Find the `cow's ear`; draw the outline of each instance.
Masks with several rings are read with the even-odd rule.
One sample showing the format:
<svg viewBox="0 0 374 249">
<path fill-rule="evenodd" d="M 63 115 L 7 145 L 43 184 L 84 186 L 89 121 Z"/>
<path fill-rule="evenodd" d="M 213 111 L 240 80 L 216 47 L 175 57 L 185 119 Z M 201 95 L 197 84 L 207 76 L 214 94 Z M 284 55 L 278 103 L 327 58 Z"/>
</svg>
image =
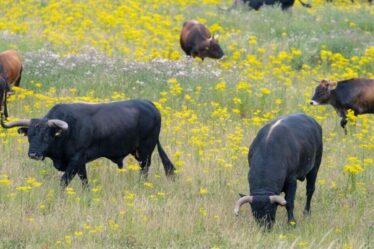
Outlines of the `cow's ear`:
<svg viewBox="0 0 374 249">
<path fill-rule="evenodd" d="M 337 84 L 335 83 L 337 82 L 329 82 L 327 86 L 328 90 L 330 91 L 335 89 Z"/>
<path fill-rule="evenodd" d="M 324 87 L 328 88 L 329 82 L 328 80 L 324 79 L 320 81 L 320 85 L 323 87 Z"/>
<path fill-rule="evenodd" d="M 27 136 L 28 128 L 24 127 L 20 128 L 18 130 L 19 135 L 20 134 L 24 134 L 22 135 Z"/>
<path fill-rule="evenodd" d="M 58 137 L 62 134 L 63 130 L 62 129 L 58 129 L 54 134 L 55 137 Z"/>
</svg>

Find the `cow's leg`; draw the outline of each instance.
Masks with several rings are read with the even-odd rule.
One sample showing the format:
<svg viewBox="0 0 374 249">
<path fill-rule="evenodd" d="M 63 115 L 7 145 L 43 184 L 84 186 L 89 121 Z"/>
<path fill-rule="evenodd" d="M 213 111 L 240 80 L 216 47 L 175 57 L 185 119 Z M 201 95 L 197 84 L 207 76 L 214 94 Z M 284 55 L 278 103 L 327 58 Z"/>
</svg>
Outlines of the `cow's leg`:
<svg viewBox="0 0 374 249">
<path fill-rule="evenodd" d="M 68 167 L 66 168 L 65 172 L 61 178 L 61 185 L 63 188 L 67 187 L 73 178 L 77 173 L 81 173 L 83 177 L 85 170 L 85 161 L 81 156 L 77 155 L 75 158 L 68 163 Z M 87 175 L 85 172 L 85 176 L 87 179 Z"/>
<path fill-rule="evenodd" d="M 337 110 L 338 115 L 342 118 L 341 119 L 340 124 L 343 129 L 344 129 L 345 135 L 347 135 L 347 131 L 346 127 L 347 121 L 347 110 L 342 108 L 338 109 Z"/>
<path fill-rule="evenodd" d="M 8 115 L 7 100 L 8 90 L 6 89 L 4 97 L 4 115 L 6 119 L 7 119 L 9 115 Z M 7 85 L 8 87 L 8 84 Z"/>
<path fill-rule="evenodd" d="M 67 169 L 61 178 L 61 180 L 60 184 L 62 188 L 66 188 L 77 173 L 77 169 Z"/>
<path fill-rule="evenodd" d="M 119 157 L 121 158 L 109 158 L 110 160 L 116 164 L 117 164 L 118 168 L 121 169 L 123 168 L 123 161 L 124 157 Z"/>
<path fill-rule="evenodd" d="M 307 198 L 305 207 L 304 211 L 304 215 L 310 215 L 311 213 L 311 211 L 310 206 L 312 197 L 315 190 L 315 183 L 317 175 L 317 169 L 316 171 L 315 168 L 307 175 L 306 194 Z"/>
<path fill-rule="evenodd" d="M 304 215 L 310 215 L 311 213 L 311 207 L 310 209 L 311 201 L 312 197 L 315 190 L 315 184 L 317 176 L 318 171 L 320 166 L 322 155 L 322 146 L 321 146 L 317 153 L 315 162 L 314 167 L 307 175 L 306 177 L 307 181 L 306 188 L 306 194 L 307 198 L 305 207 L 304 211 Z"/>
<path fill-rule="evenodd" d="M 286 207 L 288 215 L 288 220 L 289 224 L 293 225 L 295 224 L 294 211 L 294 203 L 297 186 L 297 180 L 295 179 L 289 179 L 286 184 L 285 189 L 285 198 L 287 202 Z"/>
<path fill-rule="evenodd" d="M 89 185 L 87 175 L 86 167 L 85 165 L 79 169 L 78 174 L 79 177 L 82 183 L 83 188 L 88 189 L 89 189 Z"/>
<path fill-rule="evenodd" d="M 145 179 L 149 178 L 148 177 L 148 174 L 149 168 L 151 164 L 151 155 L 147 156 L 149 157 L 144 157 L 144 159 L 141 159 L 140 163 L 141 171 L 141 177 Z"/>
<path fill-rule="evenodd" d="M 152 154 L 157 142 L 158 141 L 153 138 L 156 137 L 157 139 L 157 136 L 150 136 L 152 137 L 144 141 L 140 142 L 137 152 L 139 159 L 138 159 L 141 169 L 141 177 L 147 179 L 148 175 L 149 168 L 151 164 L 151 160 Z"/>
<path fill-rule="evenodd" d="M 15 85 L 17 87 L 19 87 L 21 79 L 23 68 L 24 67 L 21 67 L 18 79 L 16 80 Z"/>
</svg>

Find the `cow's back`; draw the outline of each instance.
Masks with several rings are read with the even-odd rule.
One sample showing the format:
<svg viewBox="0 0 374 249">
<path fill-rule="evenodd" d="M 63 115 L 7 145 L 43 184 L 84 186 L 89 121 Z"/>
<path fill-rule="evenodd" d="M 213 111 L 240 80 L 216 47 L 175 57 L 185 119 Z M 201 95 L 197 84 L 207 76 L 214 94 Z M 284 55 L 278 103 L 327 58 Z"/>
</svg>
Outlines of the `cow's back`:
<svg viewBox="0 0 374 249">
<path fill-rule="evenodd" d="M 150 101 L 138 100 L 129 100 L 127 101 L 122 101 L 106 103 L 81 103 L 63 104 L 57 105 L 47 114 L 48 118 L 56 118 L 64 120 L 70 125 L 81 127 L 83 126 L 92 130 L 95 138 L 104 138 L 115 134 L 119 135 L 120 133 L 137 132 L 140 128 L 143 132 L 141 135 L 145 135 L 144 130 L 152 129 L 155 125 L 160 124 L 161 118 L 160 113 L 156 107 Z"/>
<path fill-rule="evenodd" d="M 350 107 L 352 104 L 360 107 L 362 112 L 366 112 L 373 113 L 374 111 L 374 79 L 362 78 L 356 79 L 351 79 L 338 82 L 335 90 L 333 90 L 333 93 L 338 105 L 340 105 L 343 107 Z"/>
<path fill-rule="evenodd" d="M 9 84 L 13 84 L 20 76 L 22 64 L 22 60 L 19 54 L 14 50 L 8 50 L 1 53 L 0 54 L 0 64 L 2 65 L 3 71 L 5 74 L 6 79 Z"/>
<path fill-rule="evenodd" d="M 208 29 L 202 24 L 195 20 L 191 20 L 184 23 L 183 26 L 180 36 L 180 44 L 183 50 L 189 55 L 191 55 L 190 53 L 194 46 L 198 46 L 199 44 L 200 43 L 211 37 L 211 35 Z"/>
<path fill-rule="evenodd" d="M 250 148 L 249 156 L 250 168 L 249 181 L 251 185 L 251 191 L 271 185 L 282 183 L 278 186 L 272 186 L 273 190 L 275 188 L 280 192 L 283 186 L 283 183 L 287 177 L 293 177 L 301 180 L 313 167 L 318 154 L 322 152 L 322 130 L 319 124 L 313 119 L 303 114 L 293 114 L 291 115 L 283 116 L 264 126 L 258 133 Z"/>
<path fill-rule="evenodd" d="M 68 123 L 69 129 L 67 137 L 65 137 L 66 143 L 64 143 L 64 151 L 68 151 L 67 154 L 73 154 L 77 148 L 84 148 L 87 160 L 90 161 L 100 157 L 115 158 L 122 158 L 131 153 L 146 139 L 152 139 L 157 143 L 161 125 L 161 117 L 159 112 L 155 106 L 149 101 L 137 100 L 128 100 L 108 103 L 94 104 L 84 103 L 62 104 L 57 105 L 52 108 L 45 118 L 50 119 L 60 119 Z"/>
</svg>

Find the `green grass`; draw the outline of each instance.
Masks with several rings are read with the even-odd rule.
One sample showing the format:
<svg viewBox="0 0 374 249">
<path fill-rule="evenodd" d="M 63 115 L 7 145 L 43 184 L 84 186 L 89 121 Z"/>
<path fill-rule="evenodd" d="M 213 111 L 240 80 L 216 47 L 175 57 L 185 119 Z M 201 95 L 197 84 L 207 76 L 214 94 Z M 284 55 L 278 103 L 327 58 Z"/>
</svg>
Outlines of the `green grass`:
<svg viewBox="0 0 374 249">
<path fill-rule="evenodd" d="M 137 171 L 118 172 L 114 163 L 101 159 L 87 165 L 92 191 L 86 191 L 81 188 L 79 179 L 74 179 L 71 185 L 76 194 L 60 191 L 59 180 L 61 174 L 55 170 L 49 158 L 40 163 L 27 158 L 27 139 L 11 132 L 0 132 L 0 174 L 6 174 L 12 182 L 11 186 L 0 185 L 0 248 L 251 248 L 373 248 L 374 186 L 373 162 L 365 167 L 365 171 L 357 175 L 355 190 L 351 189 L 351 182 L 343 169 L 350 155 L 362 160 L 373 158 L 373 115 L 360 116 L 356 124 L 349 123 L 347 137 L 339 126 L 339 119 L 331 107 L 309 107 L 308 102 L 315 86 L 312 79 L 343 73 L 320 59 L 320 50 L 325 49 L 349 57 L 362 55 L 367 48 L 374 45 L 374 17 L 367 6 L 351 13 L 329 5 L 309 15 L 304 8 L 296 8 L 289 14 L 274 8 L 266 8 L 258 12 L 241 10 L 223 13 L 212 7 L 191 6 L 183 10 L 186 18 L 204 17 L 209 25 L 218 22 L 228 32 L 222 35 L 222 45 L 229 58 L 239 49 L 243 51 L 237 61 L 229 69 L 224 69 L 221 62 L 206 60 L 202 63 L 198 60 L 189 63 L 183 58 L 176 62 L 167 61 L 137 62 L 119 55 L 112 59 L 89 49 L 80 53 L 78 58 L 58 57 L 46 55 L 63 50 L 26 35 L 0 39 L 0 50 L 15 46 L 24 54 L 25 66 L 21 87 L 55 98 L 65 96 L 77 97 L 91 94 L 100 101 L 110 101 L 114 91 L 124 93 L 127 98 L 142 98 L 160 102 L 162 90 L 167 92 L 160 142 L 173 162 L 182 161 L 175 183 L 166 179 L 157 151 L 155 151 L 149 177 L 152 187 L 147 187 Z M 238 218 L 233 215 L 233 206 L 240 192 L 248 193 L 248 174 L 247 149 L 260 127 L 250 118 L 259 117 L 264 119 L 261 124 L 276 116 L 295 112 L 305 112 L 317 119 L 324 130 L 324 154 L 312 203 L 312 217 L 303 217 L 302 213 L 305 202 L 305 182 L 299 182 L 295 205 L 295 215 L 298 223 L 295 228 L 288 226 L 285 208 L 278 208 L 276 225 L 272 231 L 264 232 L 255 223 L 248 207 L 243 207 Z M 16 91 L 16 96 L 8 106 L 13 117 L 21 118 L 42 117 L 52 105 L 31 96 L 19 100 L 20 91 Z M 284 50 L 289 52 L 291 48 L 302 50 L 302 56 L 284 64 L 290 69 L 277 76 L 269 58 Z M 183 95 L 172 96 L 167 81 L 175 77 L 183 89 Z M 235 85 L 242 80 L 251 82 L 253 95 L 235 91 Z M 230 118 L 211 117 L 215 109 L 211 102 L 218 103 L 230 113 Z M 17 186 L 26 186 L 28 177 L 32 177 L 43 184 L 28 191 L 16 190 Z M 248 54 L 256 54 L 262 63 L 261 68 L 243 62 Z M 367 64 L 355 70 L 362 76 L 373 75 L 374 64 Z M 232 114 L 234 96 L 241 99 L 241 115 Z M 265 72 L 264 80 L 249 80 L 248 74 Z M 188 117 L 180 117 L 191 109 L 198 120 L 189 124 Z M 226 91 L 220 92 L 213 88 L 223 79 L 226 83 Z M 248 45 L 248 37 L 257 36 L 257 46 Z M 271 95 L 261 95 L 262 86 L 271 89 Z M 349 28 L 346 18 L 356 23 L 356 28 Z M 193 102 L 186 102 L 184 94 L 192 95 Z M 206 12 L 218 12 L 217 17 L 205 16 Z M 193 143 L 194 139 L 202 140 L 203 146 Z M 56 88 L 56 93 L 48 94 L 50 87 Z M 265 48 L 265 55 L 260 54 L 257 48 Z M 78 90 L 75 95 L 68 90 L 73 87 Z M 175 14 L 180 11 L 172 8 L 168 13 Z M 199 194 L 202 188 L 207 188 L 207 194 Z M 276 98 L 284 101 L 279 105 L 275 104 Z M 196 87 L 202 87 L 200 94 L 196 93 Z M 239 141 L 232 141 L 232 137 L 238 137 Z M 238 48 L 230 47 L 235 42 Z M 290 85 L 284 79 L 291 79 Z M 303 69 L 306 63 L 310 68 Z"/>
</svg>

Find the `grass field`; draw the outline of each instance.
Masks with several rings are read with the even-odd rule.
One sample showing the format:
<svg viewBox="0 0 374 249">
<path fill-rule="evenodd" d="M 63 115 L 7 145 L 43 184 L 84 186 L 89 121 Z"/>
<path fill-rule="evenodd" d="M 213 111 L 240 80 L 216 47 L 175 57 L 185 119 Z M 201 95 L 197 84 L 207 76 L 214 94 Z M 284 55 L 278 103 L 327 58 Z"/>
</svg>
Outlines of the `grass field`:
<svg viewBox="0 0 374 249">
<path fill-rule="evenodd" d="M 0 52 L 13 47 L 22 53 L 24 60 L 24 69 L 20 88 L 16 88 L 9 104 L 10 120 L 43 116 L 54 104 L 80 101 L 101 102 L 135 98 L 151 99 L 162 112 L 161 143 L 178 170 L 175 183 L 167 180 L 156 150 L 147 182 L 139 179 L 139 167 L 133 158 L 127 157 L 123 171 L 108 160 L 100 159 L 87 166 L 91 190 L 83 190 L 77 177 L 64 192 L 59 187 L 60 172 L 55 169 L 49 159 L 42 162 L 28 159 L 28 139 L 18 134 L 16 129 L 0 130 L 0 248 L 252 248 L 317 248 L 368 249 L 374 247 L 374 115 L 349 116 L 347 136 L 339 126 L 339 119 L 332 107 L 310 106 L 309 101 L 316 86 L 315 79 L 340 80 L 355 77 L 374 77 L 374 6 L 369 6 L 366 1 L 335 1 L 331 5 L 322 0 L 312 0 L 313 9 L 305 9 L 297 2 L 291 11 L 283 12 L 278 8 L 265 8 L 255 12 L 241 8 L 228 12 L 218 10 L 217 5 L 228 6 L 231 0 L 180 0 L 72 1 L 17 1 L 0 0 Z M 248 193 L 248 147 L 258 130 L 276 116 L 303 111 L 315 118 L 322 125 L 324 136 L 324 154 L 312 203 L 312 216 L 307 218 L 302 215 L 305 199 L 305 182 L 299 182 L 295 205 L 296 227 L 289 227 L 285 209 L 278 207 L 277 222 L 272 232 L 264 232 L 257 226 L 247 206 L 242 209 L 239 217 L 234 217 L 233 208 L 239 192 Z M 194 18 L 204 23 L 216 34 L 226 55 L 224 60 L 187 61 L 179 46 L 179 34 L 183 21 Z"/>
</svg>

